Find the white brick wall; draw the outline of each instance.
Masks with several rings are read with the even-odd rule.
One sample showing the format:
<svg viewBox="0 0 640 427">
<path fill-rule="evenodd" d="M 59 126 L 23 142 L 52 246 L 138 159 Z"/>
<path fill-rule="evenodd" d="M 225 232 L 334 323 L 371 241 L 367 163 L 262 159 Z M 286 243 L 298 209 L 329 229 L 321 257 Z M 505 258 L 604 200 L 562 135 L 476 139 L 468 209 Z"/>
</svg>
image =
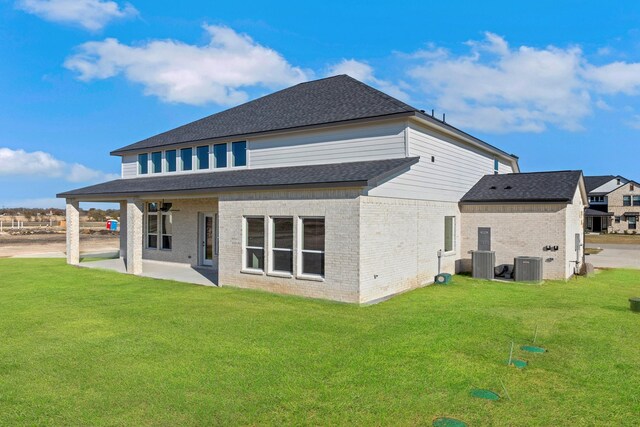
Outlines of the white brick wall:
<svg viewBox="0 0 640 427">
<path fill-rule="evenodd" d="M 460 254 L 460 215 L 457 203 L 361 196 L 360 201 L 360 302 L 364 303 L 373 301 L 432 282 L 437 273 L 438 249 L 444 249 L 444 216 L 456 216 L 456 225 L 455 252 L 443 255 L 441 272 L 455 273 L 457 260 Z"/>
<path fill-rule="evenodd" d="M 358 302 L 359 281 L 359 190 L 355 189 L 335 190 L 266 191 L 226 194 L 220 195 L 219 206 L 220 230 L 220 256 L 219 283 L 224 286 L 233 286 L 258 289 L 281 293 L 348 302 Z M 273 216 L 291 216 L 296 220 L 302 216 L 318 216 L 325 217 L 325 277 L 323 281 L 298 279 L 295 270 L 293 277 L 280 277 L 267 274 L 258 275 L 243 273 L 242 257 L 243 243 L 242 229 L 244 216 Z M 297 263 L 297 255 L 294 250 L 294 270 Z M 264 255 L 269 256 L 268 249 Z"/>
<path fill-rule="evenodd" d="M 567 278 L 568 253 L 575 253 L 573 244 L 567 248 L 567 230 L 566 225 L 567 219 L 566 204 L 489 204 L 485 205 L 462 205 L 462 250 L 464 270 L 470 271 L 471 250 L 477 250 L 477 241 L 478 227 L 491 227 L 491 250 L 496 252 L 496 264 L 513 264 L 515 256 L 531 256 L 542 257 L 544 261 L 543 272 L 545 279 L 562 279 Z M 543 248 L 548 245 L 560 247 L 558 251 L 544 251 Z M 576 255 L 572 255 L 569 259 L 574 260 Z"/>
</svg>

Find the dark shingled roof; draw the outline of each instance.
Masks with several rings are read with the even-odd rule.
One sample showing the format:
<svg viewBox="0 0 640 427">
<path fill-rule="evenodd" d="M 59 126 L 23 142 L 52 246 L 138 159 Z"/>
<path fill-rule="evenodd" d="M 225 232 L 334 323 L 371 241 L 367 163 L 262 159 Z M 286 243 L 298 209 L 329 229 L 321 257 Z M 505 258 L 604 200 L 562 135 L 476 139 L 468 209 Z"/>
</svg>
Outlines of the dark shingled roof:
<svg viewBox="0 0 640 427">
<path fill-rule="evenodd" d="M 585 208 L 584 212 L 586 217 L 587 216 L 605 216 L 609 217 L 610 216 L 614 216 L 614 212 L 605 212 L 589 208 Z"/>
<path fill-rule="evenodd" d="M 545 172 L 487 175 L 481 178 L 475 186 L 461 198 L 461 203 L 486 202 L 568 202 L 572 200 L 582 175 L 582 171 L 556 171 L 554 172 Z"/>
<path fill-rule="evenodd" d="M 241 136 L 249 134 L 360 119 L 378 117 L 404 113 L 418 112 L 419 110 L 346 75 L 341 75 L 333 77 L 302 83 L 226 110 L 116 150 L 111 154 L 121 154 L 122 152 L 215 138 Z"/>
<path fill-rule="evenodd" d="M 190 173 L 115 180 L 58 194 L 57 197 L 68 198 L 87 196 L 109 197 L 114 196 L 129 196 L 146 193 L 197 192 L 214 192 L 251 189 L 265 189 L 301 187 L 362 186 L 374 186 L 396 174 L 407 170 L 418 161 L 417 157 L 370 161 L 285 167 L 237 170 L 202 173 Z"/>
<path fill-rule="evenodd" d="M 587 193 L 590 193 L 597 188 L 616 178 L 616 176 L 610 175 L 604 176 L 584 176 L 585 181 L 585 185 Z"/>
</svg>

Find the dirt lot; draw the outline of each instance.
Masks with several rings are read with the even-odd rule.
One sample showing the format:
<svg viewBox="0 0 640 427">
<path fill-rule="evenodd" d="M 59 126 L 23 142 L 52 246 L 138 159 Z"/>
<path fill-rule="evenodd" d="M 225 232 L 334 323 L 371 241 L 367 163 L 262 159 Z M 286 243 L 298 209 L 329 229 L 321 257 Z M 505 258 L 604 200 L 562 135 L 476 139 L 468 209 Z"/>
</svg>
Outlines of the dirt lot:
<svg viewBox="0 0 640 427">
<path fill-rule="evenodd" d="M 631 234 L 626 235 L 624 234 L 587 234 L 585 239 L 586 243 L 597 244 L 599 243 L 604 244 L 623 244 L 640 245 L 640 234 L 635 235 Z"/>
<path fill-rule="evenodd" d="M 66 237 L 63 231 L 44 234 L 13 234 L 4 233 L 0 234 L 0 258 L 5 257 L 39 255 L 63 256 L 66 249 Z M 80 239 L 80 248 L 81 252 L 106 252 L 118 250 L 119 246 L 119 237 L 117 233 L 94 232 L 89 230 L 83 230 Z"/>
</svg>

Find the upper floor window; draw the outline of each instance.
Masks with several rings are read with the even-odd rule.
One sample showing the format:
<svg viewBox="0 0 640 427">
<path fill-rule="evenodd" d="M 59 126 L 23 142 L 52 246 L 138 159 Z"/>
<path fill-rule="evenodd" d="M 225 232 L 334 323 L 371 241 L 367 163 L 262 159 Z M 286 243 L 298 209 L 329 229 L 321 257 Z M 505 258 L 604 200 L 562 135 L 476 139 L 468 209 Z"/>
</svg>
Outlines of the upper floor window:
<svg viewBox="0 0 640 427">
<path fill-rule="evenodd" d="M 627 195 L 623 196 L 623 206 L 631 206 L 631 196 Z"/>
<path fill-rule="evenodd" d="M 162 171 L 162 152 L 158 151 L 158 152 L 151 152 L 152 169 L 152 173 L 161 173 Z"/>
<path fill-rule="evenodd" d="M 182 171 L 188 171 L 192 170 L 192 166 L 193 154 L 192 148 L 188 147 L 190 148 L 184 148 L 180 150 L 180 154 L 181 168 Z"/>
<path fill-rule="evenodd" d="M 227 143 L 217 144 L 213 145 L 214 160 L 215 164 L 214 163 L 214 168 L 223 168 L 227 167 Z"/>
<path fill-rule="evenodd" d="M 200 170 L 209 168 L 209 146 L 198 146 L 196 150 L 197 164 L 197 168 Z"/>
<path fill-rule="evenodd" d="M 634 185 L 632 182 L 630 185 L 630 191 L 634 191 Z"/>
<path fill-rule="evenodd" d="M 498 159 L 494 159 L 494 174 L 498 174 L 499 172 L 499 163 Z"/>
<path fill-rule="evenodd" d="M 241 166 L 246 166 L 246 151 L 247 145 L 245 141 L 232 142 L 232 166 L 236 167 Z"/>
<path fill-rule="evenodd" d="M 166 166 L 166 171 L 169 172 L 174 172 L 176 171 L 176 167 L 177 155 L 176 150 L 168 150 L 165 152 Z"/>
<path fill-rule="evenodd" d="M 147 153 L 143 153 L 138 155 L 138 173 L 141 174 L 147 174 L 148 172 L 148 155 Z"/>
<path fill-rule="evenodd" d="M 640 206 L 640 196 L 633 196 L 633 203 L 632 201 L 633 206 Z"/>
</svg>

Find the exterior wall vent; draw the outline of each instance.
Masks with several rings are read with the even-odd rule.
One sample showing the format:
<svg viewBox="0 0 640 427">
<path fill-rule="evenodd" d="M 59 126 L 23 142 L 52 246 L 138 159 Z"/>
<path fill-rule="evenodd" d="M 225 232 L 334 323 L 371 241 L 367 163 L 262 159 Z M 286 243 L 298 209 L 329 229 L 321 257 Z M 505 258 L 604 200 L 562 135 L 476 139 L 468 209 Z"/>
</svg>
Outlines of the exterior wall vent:
<svg viewBox="0 0 640 427">
<path fill-rule="evenodd" d="M 541 282 L 543 279 L 543 259 L 540 257 L 534 257 L 522 256 L 514 258 L 514 265 L 515 281 L 524 282 Z"/>
<path fill-rule="evenodd" d="M 493 280 L 494 278 L 494 272 L 496 260 L 495 256 L 495 252 L 491 251 L 472 251 L 472 277 L 480 279 Z"/>
</svg>

